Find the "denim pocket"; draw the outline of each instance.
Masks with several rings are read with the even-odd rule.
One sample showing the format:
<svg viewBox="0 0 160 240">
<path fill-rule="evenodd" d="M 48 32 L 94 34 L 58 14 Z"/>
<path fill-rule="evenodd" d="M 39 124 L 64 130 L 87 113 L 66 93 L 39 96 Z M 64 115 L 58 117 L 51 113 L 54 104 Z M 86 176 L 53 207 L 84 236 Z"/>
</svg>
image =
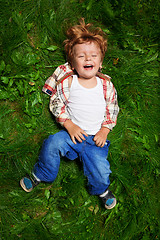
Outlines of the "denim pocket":
<svg viewBox="0 0 160 240">
<path fill-rule="evenodd" d="M 108 140 L 107 139 L 104 145 L 105 146 L 109 147 L 110 145 L 110 141 Z"/>
</svg>

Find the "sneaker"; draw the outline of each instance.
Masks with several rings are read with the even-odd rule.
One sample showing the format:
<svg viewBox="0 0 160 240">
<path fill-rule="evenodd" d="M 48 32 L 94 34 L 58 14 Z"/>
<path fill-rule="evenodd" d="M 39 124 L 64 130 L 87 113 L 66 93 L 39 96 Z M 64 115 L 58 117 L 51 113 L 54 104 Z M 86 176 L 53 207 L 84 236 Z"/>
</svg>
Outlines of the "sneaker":
<svg viewBox="0 0 160 240">
<path fill-rule="evenodd" d="M 116 203 L 116 198 L 115 197 L 109 189 L 106 189 L 108 190 L 104 193 L 98 196 L 101 198 L 104 205 L 106 209 L 113 209 L 111 208 L 115 207 Z"/>
<path fill-rule="evenodd" d="M 33 176 L 32 178 L 29 176 L 27 176 L 25 177 L 20 180 L 20 184 L 24 191 L 29 192 L 31 192 L 35 186 L 37 186 L 40 182 L 41 181 L 37 181 Z"/>
</svg>

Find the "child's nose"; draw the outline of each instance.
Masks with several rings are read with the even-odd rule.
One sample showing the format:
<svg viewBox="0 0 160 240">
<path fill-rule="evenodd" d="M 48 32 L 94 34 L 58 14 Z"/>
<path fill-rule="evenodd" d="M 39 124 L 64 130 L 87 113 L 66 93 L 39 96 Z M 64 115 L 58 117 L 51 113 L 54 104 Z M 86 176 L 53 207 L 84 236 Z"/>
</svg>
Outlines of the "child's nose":
<svg viewBox="0 0 160 240">
<path fill-rule="evenodd" d="M 87 61 L 91 60 L 91 56 L 90 55 L 86 55 L 86 61 Z"/>
</svg>

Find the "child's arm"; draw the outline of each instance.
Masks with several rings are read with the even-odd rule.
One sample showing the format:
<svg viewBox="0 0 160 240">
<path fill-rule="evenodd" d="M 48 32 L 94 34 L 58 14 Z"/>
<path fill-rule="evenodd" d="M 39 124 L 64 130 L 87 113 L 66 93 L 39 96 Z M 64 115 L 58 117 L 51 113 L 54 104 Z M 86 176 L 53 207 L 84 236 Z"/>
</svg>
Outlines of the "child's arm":
<svg viewBox="0 0 160 240">
<path fill-rule="evenodd" d="M 107 137 L 109 133 L 113 128 L 116 124 L 118 114 L 119 110 L 117 99 L 117 94 L 116 90 L 113 85 L 111 81 L 108 81 L 104 83 L 107 83 L 104 88 L 105 90 L 106 108 L 104 119 L 101 129 L 97 132 L 94 138 L 94 140 L 97 146 L 102 147 L 103 147 L 106 141 Z"/>
<path fill-rule="evenodd" d="M 103 124 L 102 122 L 102 127 L 105 127 L 111 130 L 113 129 L 116 124 L 117 120 L 117 117 L 119 112 L 119 108 L 117 98 L 117 93 L 112 82 L 107 82 L 106 89 L 106 98 L 105 96 L 106 102 L 106 109 Z"/>
<path fill-rule="evenodd" d="M 55 89 L 57 84 L 60 80 L 61 79 L 67 74 L 71 73 L 72 71 L 68 63 L 63 64 L 65 65 L 59 65 L 61 66 L 57 67 L 53 74 L 46 80 L 45 84 L 42 89 L 43 92 L 50 96 L 51 96 L 55 93 Z"/>
<path fill-rule="evenodd" d="M 83 135 L 88 136 L 87 133 L 78 126 L 75 124 L 70 120 L 67 120 L 65 121 L 63 126 L 65 127 L 69 134 L 74 144 L 76 144 L 76 140 L 79 140 L 77 141 L 81 142 L 86 139 L 85 138 Z"/>
<path fill-rule="evenodd" d="M 63 127 L 64 122 L 69 119 L 70 119 L 67 109 L 67 103 L 69 95 L 69 90 L 71 83 L 70 78 L 67 76 L 66 75 L 71 73 L 71 70 L 69 65 L 67 64 L 69 63 L 65 63 L 65 64 L 58 67 L 50 77 L 46 81 L 42 91 L 46 93 L 51 96 L 49 106 L 49 108 L 52 113 L 55 117 L 57 122 L 61 124 Z M 62 81 L 60 84 L 59 81 Z"/>
<path fill-rule="evenodd" d="M 103 147 L 104 146 L 107 139 L 107 137 L 110 131 L 111 130 L 106 127 L 102 127 L 96 134 L 93 140 L 94 140 L 96 145 L 99 147 Z"/>
</svg>

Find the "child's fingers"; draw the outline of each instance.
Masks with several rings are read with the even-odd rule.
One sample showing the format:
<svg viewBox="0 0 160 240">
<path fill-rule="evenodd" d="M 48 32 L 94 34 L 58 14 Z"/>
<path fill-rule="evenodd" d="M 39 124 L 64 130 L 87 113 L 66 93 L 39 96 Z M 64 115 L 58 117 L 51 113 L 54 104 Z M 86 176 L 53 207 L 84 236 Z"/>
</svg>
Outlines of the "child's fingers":
<svg viewBox="0 0 160 240">
<path fill-rule="evenodd" d="M 76 139 L 80 142 L 82 142 L 82 139 L 78 136 L 76 136 Z"/>
<path fill-rule="evenodd" d="M 102 143 L 100 147 L 102 147 L 100 148 L 104 147 L 105 143 L 106 142 Z"/>
<path fill-rule="evenodd" d="M 95 143 L 98 147 L 103 147 L 105 143 L 105 141 L 102 141 L 104 140 L 97 138 L 99 139 L 94 139 Z"/>
<path fill-rule="evenodd" d="M 71 136 L 71 139 L 74 144 L 76 144 L 75 137 L 73 136 Z"/>
<path fill-rule="evenodd" d="M 86 132 L 85 134 L 85 131 L 80 132 L 78 135 L 77 133 L 76 139 L 80 142 L 82 142 L 82 140 L 86 140 L 86 137 L 85 139 L 84 135 L 87 136 L 88 136 Z"/>
<path fill-rule="evenodd" d="M 84 141 L 85 139 L 82 134 L 81 136 L 77 135 L 75 135 L 77 136 L 72 136 L 71 138 L 74 144 L 76 144 L 76 140 L 79 140 L 77 141 L 82 142 L 82 138 Z"/>
<path fill-rule="evenodd" d="M 72 133 L 70 133 L 71 139 L 72 140 L 74 144 L 76 144 L 76 140 L 80 141 L 78 142 L 83 142 L 81 141 L 86 140 L 85 135 L 87 138 L 88 135 L 85 131 L 78 127 L 77 131 L 75 131 Z"/>
<path fill-rule="evenodd" d="M 100 138 L 98 135 L 95 135 L 93 139 L 96 143 L 96 140 L 98 142 Z"/>
<path fill-rule="evenodd" d="M 101 142 L 95 142 L 98 147 L 101 147 Z"/>
<path fill-rule="evenodd" d="M 88 134 L 83 130 L 82 129 L 82 133 L 86 136 L 88 137 Z M 84 139 L 85 141 L 85 138 Z"/>
<path fill-rule="evenodd" d="M 82 140 L 86 140 L 84 136 L 84 135 L 85 134 L 80 134 L 79 136 Z M 89 136 L 87 135 L 86 135 L 85 136 Z"/>
</svg>

